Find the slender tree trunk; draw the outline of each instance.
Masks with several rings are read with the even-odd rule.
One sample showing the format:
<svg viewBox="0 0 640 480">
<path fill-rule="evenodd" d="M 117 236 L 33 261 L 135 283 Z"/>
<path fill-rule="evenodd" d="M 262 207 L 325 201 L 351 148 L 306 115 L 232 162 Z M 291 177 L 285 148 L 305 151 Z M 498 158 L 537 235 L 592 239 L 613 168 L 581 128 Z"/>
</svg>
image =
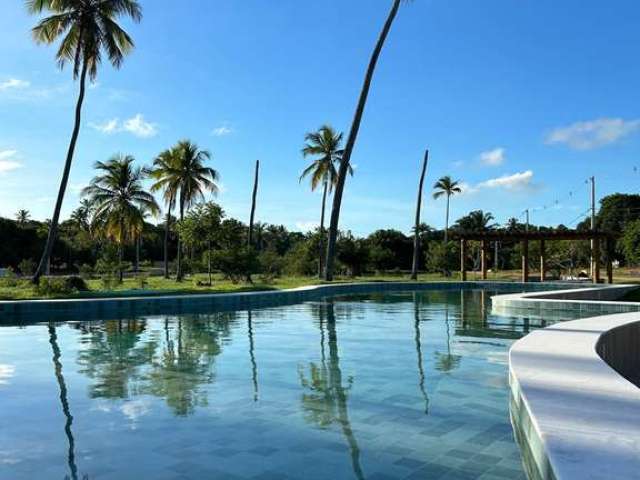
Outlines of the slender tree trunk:
<svg viewBox="0 0 640 480">
<path fill-rule="evenodd" d="M 376 65 L 385 42 L 397 14 L 401 0 L 393 0 L 392 6 L 371 57 L 368 67 L 351 127 L 339 168 L 337 183 L 334 194 L 328 238 L 327 255 L 325 266 L 325 279 L 329 281 L 333 280 L 333 275 L 335 256 L 335 249 L 337 240 L 341 202 L 351 156 L 355 145 L 366 103 Z"/>
<path fill-rule="evenodd" d="M 178 236 L 178 240 L 177 263 L 177 272 L 176 279 L 179 283 L 183 278 L 182 257 L 182 240 L 179 234 Z M 184 200 L 182 197 L 180 200 L 180 220 L 182 223 L 184 216 Z"/>
<path fill-rule="evenodd" d="M 213 285 L 212 284 L 212 244 L 211 240 L 208 240 L 208 270 L 209 286 Z"/>
<path fill-rule="evenodd" d="M 168 260 L 169 254 L 168 249 L 170 230 L 171 208 L 169 207 L 166 218 L 165 228 L 164 245 L 164 275 L 167 280 L 169 277 L 169 258 Z"/>
<path fill-rule="evenodd" d="M 63 412 L 66 420 L 64 428 L 68 443 L 68 449 L 67 460 L 72 480 L 77 480 L 78 476 L 77 467 L 75 461 L 75 443 L 72 431 L 73 417 L 71 414 L 68 399 L 68 391 L 62 370 L 61 353 L 57 340 L 57 335 L 55 327 L 52 323 L 48 325 L 49 336 L 49 342 L 53 352 L 53 356 L 52 360 L 54 365 L 54 371 L 59 389 L 59 397 Z"/>
<path fill-rule="evenodd" d="M 323 193 L 321 211 L 320 227 L 319 234 L 319 248 L 318 271 L 318 275 L 321 280 L 323 278 L 324 270 L 324 262 L 325 250 L 324 245 L 325 235 L 324 222 L 325 218 L 326 200 L 328 188 L 328 183 L 325 179 L 323 190 Z"/>
<path fill-rule="evenodd" d="M 83 61 L 82 69 L 80 77 L 80 84 L 78 97 L 75 112 L 75 121 L 73 130 L 67 153 L 65 164 L 57 198 L 43 254 L 32 280 L 36 284 L 44 272 L 49 270 L 49 264 L 50 258 L 57 235 L 59 219 L 62 206 L 68 182 L 72 163 L 81 123 L 81 115 L 85 92 L 87 69 L 87 64 Z"/>
<path fill-rule="evenodd" d="M 415 221 L 414 236 L 414 247 L 412 269 L 411 280 L 417 280 L 418 276 L 420 245 L 420 234 L 419 230 L 421 217 L 421 209 L 424 180 L 427 168 L 429 151 L 426 150 L 423 164 L 419 184 L 418 195 L 417 200 Z"/>
<path fill-rule="evenodd" d="M 118 247 L 118 253 L 119 263 L 118 267 L 119 275 L 119 282 L 122 283 L 123 281 L 123 243 L 121 242 Z"/>
<path fill-rule="evenodd" d="M 136 243 L 135 264 L 135 272 L 139 274 L 140 258 L 141 237 L 139 233 L 136 238 Z"/>
<path fill-rule="evenodd" d="M 255 213 L 257 196 L 258 185 L 259 173 L 259 160 L 257 160 L 255 167 L 255 174 L 253 190 L 252 197 L 252 204 L 251 209 L 249 226 L 247 244 L 250 248 L 253 244 L 253 226 L 255 217 Z"/>
<path fill-rule="evenodd" d="M 445 245 L 448 241 L 448 232 L 449 218 L 450 198 L 450 194 L 447 194 L 446 201 L 446 213 L 445 224 L 444 241 Z"/>
</svg>

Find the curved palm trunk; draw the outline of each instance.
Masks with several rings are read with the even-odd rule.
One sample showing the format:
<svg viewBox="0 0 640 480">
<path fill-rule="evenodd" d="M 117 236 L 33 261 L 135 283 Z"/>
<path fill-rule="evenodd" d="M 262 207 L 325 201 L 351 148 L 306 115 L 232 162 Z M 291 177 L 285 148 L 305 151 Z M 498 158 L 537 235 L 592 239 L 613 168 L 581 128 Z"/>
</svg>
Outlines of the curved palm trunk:
<svg viewBox="0 0 640 480">
<path fill-rule="evenodd" d="M 393 0 L 392 6 L 371 57 L 365 77 L 354 117 L 339 168 L 338 177 L 334 195 L 331 216 L 328 239 L 325 276 L 325 280 L 329 281 L 333 280 L 333 275 L 335 256 L 335 249 L 337 240 L 340 211 L 343 192 L 351 156 L 355 145 L 376 65 L 385 42 L 398 11 L 400 4 L 400 0 Z"/>
<path fill-rule="evenodd" d="M 414 307 L 414 324 L 415 334 L 414 338 L 415 342 L 417 358 L 419 381 L 419 389 L 425 402 L 425 414 L 429 414 L 429 403 L 430 403 L 425 384 L 426 382 L 424 369 L 420 327 L 420 309 L 418 297 L 415 292 L 413 295 Z"/>
<path fill-rule="evenodd" d="M 254 394 L 254 402 L 257 402 L 259 398 L 258 369 L 255 354 L 254 337 L 253 332 L 252 315 L 252 311 L 248 309 L 247 314 L 248 326 L 249 348 L 250 360 L 252 371 L 252 379 Z"/>
<path fill-rule="evenodd" d="M 422 196 L 423 190 L 424 180 L 426 172 L 428 160 L 429 151 L 426 150 L 419 183 L 415 220 L 414 239 L 414 247 L 411 280 L 417 280 L 418 276 L 419 259 L 420 249 L 420 234 L 419 230 L 421 215 Z"/>
<path fill-rule="evenodd" d="M 450 195 L 451 194 L 447 193 L 446 200 L 446 213 L 445 224 L 444 241 L 445 245 L 448 241 L 448 235 L 449 217 L 450 199 Z"/>
<path fill-rule="evenodd" d="M 256 206 L 258 185 L 259 173 L 259 160 L 257 160 L 255 166 L 255 173 L 253 190 L 252 195 L 252 204 L 251 209 L 249 226 L 247 242 L 248 247 L 251 247 L 253 243 L 253 227 L 254 223 Z"/>
<path fill-rule="evenodd" d="M 328 182 L 325 180 L 324 184 L 322 201 L 321 214 L 320 224 L 319 239 L 319 248 L 318 271 L 318 275 L 321 280 L 323 278 L 324 270 L 324 254 L 325 256 L 324 239 L 325 232 L 324 225 L 326 204 L 326 200 L 328 188 Z"/>
<path fill-rule="evenodd" d="M 80 81 L 79 93 L 75 111 L 75 121 L 73 130 L 67 153 L 65 164 L 53 215 L 46 242 L 43 254 L 32 280 L 34 284 L 38 282 L 43 273 L 49 271 L 49 263 L 53 247 L 57 236 L 59 219 L 62 206 L 68 182 L 72 163 L 81 123 L 81 115 L 85 92 L 87 69 L 87 63 L 83 62 Z"/>
<path fill-rule="evenodd" d="M 70 412 L 67 387 L 62 371 L 62 363 L 60 362 L 61 352 L 57 342 L 57 336 L 55 326 L 50 324 L 48 328 L 49 334 L 49 342 L 53 352 L 53 356 L 52 360 L 54 365 L 54 370 L 59 389 L 59 397 L 62 407 L 63 413 L 65 417 L 65 433 L 68 443 L 68 451 L 67 460 L 72 480 L 78 480 L 77 467 L 75 461 L 75 443 L 72 431 L 73 417 Z"/>
<path fill-rule="evenodd" d="M 164 243 L 164 275 L 167 280 L 169 277 L 169 261 L 168 256 L 169 258 L 168 248 L 170 229 L 171 208 L 169 207 L 166 218 L 165 228 Z"/>
</svg>

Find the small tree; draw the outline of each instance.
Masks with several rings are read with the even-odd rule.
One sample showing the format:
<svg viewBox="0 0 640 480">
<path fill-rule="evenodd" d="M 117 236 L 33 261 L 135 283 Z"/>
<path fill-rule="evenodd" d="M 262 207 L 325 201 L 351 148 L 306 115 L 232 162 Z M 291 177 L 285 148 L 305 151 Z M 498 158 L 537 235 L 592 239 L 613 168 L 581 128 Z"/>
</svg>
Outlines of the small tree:
<svg viewBox="0 0 640 480">
<path fill-rule="evenodd" d="M 640 264 L 640 220 L 636 220 L 627 224 L 624 230 L 621 242 L 622 251 L 628 264 L 632 265 L 636 265 Z"/>
</svg>

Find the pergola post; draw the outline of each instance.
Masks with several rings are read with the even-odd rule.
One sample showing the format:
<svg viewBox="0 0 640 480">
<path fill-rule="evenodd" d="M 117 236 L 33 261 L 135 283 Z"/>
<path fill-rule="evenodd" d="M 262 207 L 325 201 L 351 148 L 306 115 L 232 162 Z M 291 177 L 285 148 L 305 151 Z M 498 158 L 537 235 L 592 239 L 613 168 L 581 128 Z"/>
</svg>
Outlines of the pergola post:
<svg viewBox="0 0 640 480">
<path fill-rule="evenodd" d="M 544 282 L 545 281 L 546 273 L 546 255 L 545 240 L 541 238 L 540 243 L 540 282 Z"/>
<path fill-rule="evenodd" d="M 608 236 L 606 239 L 606 266 L 607 280 L 609 284 L 613 284 L 613 243 L 612 238 Z"/>
<path fill-rule="evenodd" d="M 522 282 L 527 283 L 529 279 L 529 266 L 528 259 L 529 261 L 528 243 L 528 239 L 525 238 L 522 242 Z"/>
<path fill-rule="evenodd" d="M 487 280 L 487 244 L 486 240 L 481 240 L 481 270 L 482 280 Z"/>
<path fill-rule="evenodd" d="M 593 249 L 592 252 L 593 263 L 592 268 L 593 275 L 592 280 L 594 284 L 600 283 L 600 239 L 594 237 L 592 240 Z"/>
<path fill-rule="evenodd" d="M 462 282 L 467 280 L 466 264 L 467 242 L 466 239 L 462 238 L 461 240 L 460 257 L 460 270 L 461 278 Z"/>
</svg>

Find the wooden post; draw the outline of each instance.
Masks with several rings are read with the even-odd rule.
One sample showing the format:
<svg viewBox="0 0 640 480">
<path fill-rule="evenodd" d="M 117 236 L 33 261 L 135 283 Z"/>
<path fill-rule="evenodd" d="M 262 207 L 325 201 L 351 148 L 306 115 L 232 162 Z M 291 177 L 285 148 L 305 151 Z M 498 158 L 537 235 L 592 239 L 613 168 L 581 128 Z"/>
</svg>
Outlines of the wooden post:
<svg viewBox="0 0 640 480">
<path fill-rule="evenodd" d="M 606 260 L 607 280 L 609 284 L 613 284 L 613 242 L 611 237 L 607 237 L 606 242 Z"/>
<path fill-rule="evenodd" d="M 528 252 L 528 239 L 524 239 L 522 242 L 522 282 L 527 283 L 529 279 L 529 275 Z"/>
<path fill-rule="evenodd" d="M 599 283 L 600 279 L 600 238 L 593 238 L 592 241 L 593 248 L 592 252 L 593 264 L 592 273 L 593 271 L 593 277 L 592 279 L 594 284 Z"/>
<path fill-rule="evenodd" d="M 487 280 L 487 244 L 486 240 L 481 240 L 481 270 L 482 280 Z"/>
<path fill-rule="evenodd" d="M 546 273 L 546 257 L 545 240 L 541 238 L 540 243 L 540 282 L 544 282 L 545 281 Z"/>
<path fill-rule="evenodd" d="M 467 280 L 466 265 L 466 261 L 465 263 L 466 258 L 467 242 L 465 238 L 461 239 L 461 247 L 460 268 L 461 278 L 462 282 Z"/>
</svg>

